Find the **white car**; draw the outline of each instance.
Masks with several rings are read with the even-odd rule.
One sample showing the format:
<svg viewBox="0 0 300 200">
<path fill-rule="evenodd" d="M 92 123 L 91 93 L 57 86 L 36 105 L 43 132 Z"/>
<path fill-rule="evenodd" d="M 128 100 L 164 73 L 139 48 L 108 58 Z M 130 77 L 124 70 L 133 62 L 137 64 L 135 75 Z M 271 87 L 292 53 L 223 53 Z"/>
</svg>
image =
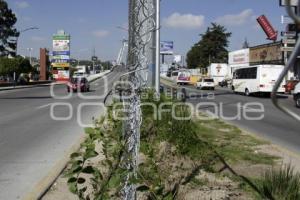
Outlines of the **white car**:
<svg viewBox="0 0 300 200">
<path fill-rule="evenodd" d="M 208 78 L 201 78 L 196 84 L 197 89 L 207 89 L 214 90 L 215 88 L 215 86 L 214 79 Z"/>
<path fill-rule="evenodd" d="M 300 108 L 300 83 L 298 83 L 295 87 L 294 93 L 293 94 L 296 106 L 299 108 Z"/>
</svg>

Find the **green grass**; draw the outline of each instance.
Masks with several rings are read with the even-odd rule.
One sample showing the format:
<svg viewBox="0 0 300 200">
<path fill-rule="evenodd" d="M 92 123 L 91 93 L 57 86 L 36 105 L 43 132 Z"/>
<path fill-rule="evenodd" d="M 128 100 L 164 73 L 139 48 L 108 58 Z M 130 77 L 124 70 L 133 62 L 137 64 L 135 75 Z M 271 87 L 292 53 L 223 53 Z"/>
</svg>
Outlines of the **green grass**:
<svg viewBox="0 0 300 200">
<path fill-rule="evenodd" d="M 289 165 L 281 167 L 282 168 L 278 170 L 274 169 L 265 172 L 264 176 L 260 183 L 260 188 L 261 192 L 265 197 L 265 198 L 273 200 L 299 200 L 300 198 L 300 175 L 299 173 L 295 173 L 293 168 Z"/>
</svg>

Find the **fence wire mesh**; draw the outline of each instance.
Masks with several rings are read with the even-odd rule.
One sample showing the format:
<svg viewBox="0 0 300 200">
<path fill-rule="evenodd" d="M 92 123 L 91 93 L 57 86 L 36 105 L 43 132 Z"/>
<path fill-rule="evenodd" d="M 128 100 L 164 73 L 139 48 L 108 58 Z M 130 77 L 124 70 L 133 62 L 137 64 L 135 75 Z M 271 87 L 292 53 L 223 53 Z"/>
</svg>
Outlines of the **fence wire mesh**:
<svg viewBox="0 0 300 200">
<path fill-rule="evenodd" d="M 129 0 L 129 34 L 128 43 L 127 68 L 129 72 L 125 74 L 121 77 L 121 89 L 119 92 L 123 103 L 123 107 L 126 117 L 126 119 L 123 124 L 123 136 L 125 144 L 124 154 L 122 158 L 121 167 L 129 172 L 126 177 L 121 192 L 122 199 L 127 200 L 132 200 L 136 199 L 136 186 L 131 183 L 132 178 L 135 178 L 137 174 L 136 172 L 138 168 L 138 160 L 140 141 L 140 126 L 142 122 L 142 118 L 140 104 L 141 103 L 140 96 L 142 90 L 147 87 L 148 77 L 148 68 L 151 56 L 153 41 L 153 33 L 155 30 L 155 0 Z"/>
</svg>

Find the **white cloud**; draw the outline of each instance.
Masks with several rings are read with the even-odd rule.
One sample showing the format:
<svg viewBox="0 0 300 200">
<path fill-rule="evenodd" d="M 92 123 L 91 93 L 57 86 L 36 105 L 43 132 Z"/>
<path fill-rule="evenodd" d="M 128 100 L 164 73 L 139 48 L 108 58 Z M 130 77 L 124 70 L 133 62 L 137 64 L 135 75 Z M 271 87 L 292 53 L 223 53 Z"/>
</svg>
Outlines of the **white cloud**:
<svg viewBox="0 0 300 200">
<path fill-rule="evenodd" d="M 30 5 L 28 2 L 24 1 L 18 1 L 20 2 L 16 2 L 16 6 L 21 9 L 24 9 L 29 7 Z"/>
<path fill-rule="evenodd" d="M 37 42 L 41 42 L 46 40 L 46 38 L 38 36 L 32 36 L 31 39 L 32 41 Z"/>
<path fill-rule="evenodd" d="M 173 28 L 194 29 L 200 28 L 204 25 L 205 17 L 202 15 L 184 14 L 177 13 L 174 13 L 168 17 L 163 19 L 163 23 L 166 27 Z"/>
<path fill-rule="evenodd" d="M 109 31 L 105 30 L 96 30 L 91 33 L 96 37 L 102 38 L 108 36 L 109 35 Z"/>
<path fill-rule="evenodd" d="M 237 14 L 233 14 L 225 15 L 216 19 L 215 22 L 216 22 L 223 25 L 228 26 L 239 26 L 243 25 L 254 18 L 255 18 L 255 16 L 252 9 L 247 9 L 243 11 L 242 12 Z"/>
</svg>

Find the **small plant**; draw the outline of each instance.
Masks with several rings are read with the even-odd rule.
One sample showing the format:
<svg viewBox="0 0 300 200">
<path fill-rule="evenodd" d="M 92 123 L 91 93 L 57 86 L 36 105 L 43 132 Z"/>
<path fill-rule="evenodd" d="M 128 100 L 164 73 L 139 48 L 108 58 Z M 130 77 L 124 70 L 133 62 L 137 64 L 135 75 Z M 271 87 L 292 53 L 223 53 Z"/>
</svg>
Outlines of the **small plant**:
<svg viewBox="0 0 300 200">
<path fill-rule="evenodd" d="M 260 189 L 262 194 L 266 199 L 275 200 L 299 200 L 300 198 L 300 174 L 298 173 L 294 173 L 294 169 L 293 169 L 290 164 L 282 167 L 278 170 L 273 169 L 266 172 L 265 172 L 262 182 L 261 180 Z"/>
</svg>

